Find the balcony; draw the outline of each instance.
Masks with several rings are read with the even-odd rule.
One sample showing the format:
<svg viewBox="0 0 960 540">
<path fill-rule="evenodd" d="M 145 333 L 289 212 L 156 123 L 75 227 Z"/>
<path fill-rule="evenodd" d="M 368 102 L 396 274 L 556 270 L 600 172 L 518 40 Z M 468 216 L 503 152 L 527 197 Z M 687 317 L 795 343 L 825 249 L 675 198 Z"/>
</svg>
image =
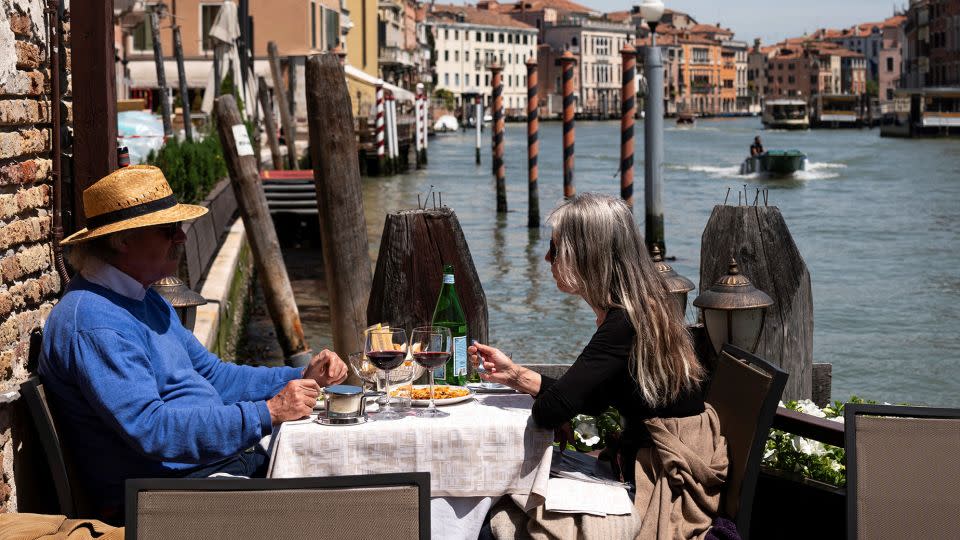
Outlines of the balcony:
<svg viewBox="0 0 960 540">
<path fill-rule="evenodd" d="M 395 47 L 382 47 L 380 51 L 379 62 L 382 65 L 392 65 L 413 66 L 414 64 L 411 52 Z"/>
</svg>

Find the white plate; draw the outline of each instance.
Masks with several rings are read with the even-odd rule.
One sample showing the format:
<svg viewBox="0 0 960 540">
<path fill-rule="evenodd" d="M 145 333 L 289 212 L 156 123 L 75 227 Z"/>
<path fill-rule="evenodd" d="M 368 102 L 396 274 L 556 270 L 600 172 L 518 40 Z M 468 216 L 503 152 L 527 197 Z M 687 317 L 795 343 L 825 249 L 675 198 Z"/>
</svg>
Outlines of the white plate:
<svg viewBox="0 0 960 540">
<path fill-rule="evenodd" d="M 498 383 L 485 383 L 467 383 L 467 388 L 476 393 L 517 393 L 512 387 Z"/>
<path fill-rule="evenodd" d="M 434 403 L 438 406 L 450 405 L 462 402 L 473 398 L 473 392 L 467 389 L 469 393 L 466 395 L 458 397 L 441 399 L 436 399 Z M 431 400 L 427 399 L 419 400 L 414 398 L 411 402 L 412 406 L 424 407 L 429 406 Z M 429 385 L 414 385 L 413 389 L 429 388 Z M 461 386 L 441 385 L 435 385 L 435 389 L 439 386 L 451 386 L 451 388 L 465 388 Z"/>
</svg>

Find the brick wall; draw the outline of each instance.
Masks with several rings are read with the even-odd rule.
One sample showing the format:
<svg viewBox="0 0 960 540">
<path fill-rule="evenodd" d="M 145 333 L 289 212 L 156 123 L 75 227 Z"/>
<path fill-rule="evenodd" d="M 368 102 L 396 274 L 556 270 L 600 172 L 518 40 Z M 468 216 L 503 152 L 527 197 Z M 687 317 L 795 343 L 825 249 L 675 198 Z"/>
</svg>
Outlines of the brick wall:
<svg viewBox="0 0 960 540">
<path fill-rule="evenodd" d="M 20 383 L 31 374 L 26 366 L 30 332 L 41 326 L 60 292 L 60 282 L 53 265 L 51 242 L 51 134 L 47 53 L 47 34 L 43 0 L 0 0 L 0 278 L 0 432 L 0 512 L 16 512 L 24 494 L 18 494 L 16 478 L 26 491 L 31 479 L 20 463 L 31 460 L 27 433 L 30 423 L 21 400 L 13 398 Z"/>
</svg>

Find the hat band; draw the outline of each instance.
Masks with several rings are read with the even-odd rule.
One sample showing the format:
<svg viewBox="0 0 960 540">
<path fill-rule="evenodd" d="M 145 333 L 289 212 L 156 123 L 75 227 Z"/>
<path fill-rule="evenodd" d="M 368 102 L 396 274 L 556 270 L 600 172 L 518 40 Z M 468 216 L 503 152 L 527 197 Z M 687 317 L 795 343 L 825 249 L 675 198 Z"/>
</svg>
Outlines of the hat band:
<svg viewBox="0 0 960 540">
<path fill-rule="evenodd" d="M 87 219 L 87 229 L 91 230 L 129 219 L 174 207 L 177 205 L 177 199 L 173 193 L 165 197 L 146 202 L 140 204 L 91 217 Z"/>
</svg>

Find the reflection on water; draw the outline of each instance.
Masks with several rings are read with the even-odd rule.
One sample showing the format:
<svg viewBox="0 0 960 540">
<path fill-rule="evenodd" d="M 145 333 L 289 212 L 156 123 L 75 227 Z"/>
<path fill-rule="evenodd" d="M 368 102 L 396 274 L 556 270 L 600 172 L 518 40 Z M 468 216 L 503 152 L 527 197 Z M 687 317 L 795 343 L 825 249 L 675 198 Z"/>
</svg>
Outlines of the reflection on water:
<svg viewBox="0 0 960 540">
<path fill-rule="evenodd" d="M 746 189 L 751 203 L 758 189 L 768 189 L 769 204 L 779 206 L 811 274 L 815 308 L 814 361 L 834 363 L 833 397 L 843 399 L 854 393 L 883 401 L 960 406 L 960 337 L 955 326 L 960 317 L 960 186 L 960 140 L 883 140 L 875 130 L 764 131 L 757 119 L 700 120 L 694 128 L 665 130 L 663 199 L 666 239 L 674 270 L 698 283 L 700 239 L 711 210 L 732 189 L 728 203 L 736 204 L 736 191 Z M 544 258 L 550 231 L 527 229 L 526 134 L 523 124 L 508 124 L 506 134 L 507 215 L 496 216 L 494 180 L 490 172 L 490 148 L 485 139 L 481 165 L 474 165 L 474 133 L 442 135 L 431 140 L 429 168 L 390 178 L 365 178 L 362 186 L 372 261 L 377 255 L 385 213 L 417 206 L 417 193 L 426 194 L 433 184 L 459 218 L 489 304 L 490 342 L 511 351 L 516 359 L 526 362 L 572 362 L 595 330 L 595 315 L 580 299 L 558 292 Z M 619 122 L 577 122 L 576 189 L 618 195 Z M 767 149 L 799 149 L 809 156 L 808 170 L 795 179 L 781 180 L 736 174 L 754 136 L 760 134 Z M 541 212 L 546 217 L 562 196 L 561 124 L 541 123 L 540 178 Z M 638 126 L 636 174 L 637 221 L 643 228 L 643 128 Z M 305 320 L 308 339 L 313 331 Z"/>
</svg>

